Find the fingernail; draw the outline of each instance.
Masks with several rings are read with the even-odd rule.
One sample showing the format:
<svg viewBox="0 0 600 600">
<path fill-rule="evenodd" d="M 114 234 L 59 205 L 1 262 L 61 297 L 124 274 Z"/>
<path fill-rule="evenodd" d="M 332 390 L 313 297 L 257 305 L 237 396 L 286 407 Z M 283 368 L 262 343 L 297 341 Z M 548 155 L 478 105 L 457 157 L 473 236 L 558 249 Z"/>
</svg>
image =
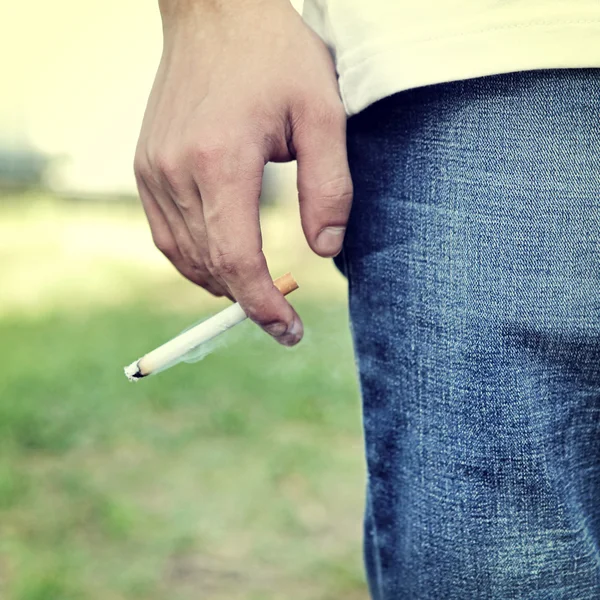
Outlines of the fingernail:
<svg viewBox="0 0 600 600">
<path fill-rule="evenodd" d="M 301 340 L 303 333 L 303 328 L 301 323 L 298 318 L 295 318 L 293 323 L 285 335 L 282 336 L 279 340 L 281 343 L 287 346 L 292 346 L 296 344 Z"/>
<path fill-rule="evenodd" d="M 346 229 L 345 227 L 335 227 L 331 226 L 323 229 L 319 234 L 316 241 L 317 250 L 322 254 L 333 256 L 340 252 L 342 240 Z"/>
<path fill-rule="evenodd" d="M 282 322 L 276 322 L 265 326 L 264 329 L 271 335 L 275 337 L 282 336 L 286 332 L 288 328 L 286 324 Z"/>
<path fill-rule="evenodd" d="M 298 318 L 294 318 L 294 321 L 289 331 L 289 334 L 294 336 L 297 337 L 301 337 L 303 333 L 303 328 L 301 323 Z"/>
</svg>

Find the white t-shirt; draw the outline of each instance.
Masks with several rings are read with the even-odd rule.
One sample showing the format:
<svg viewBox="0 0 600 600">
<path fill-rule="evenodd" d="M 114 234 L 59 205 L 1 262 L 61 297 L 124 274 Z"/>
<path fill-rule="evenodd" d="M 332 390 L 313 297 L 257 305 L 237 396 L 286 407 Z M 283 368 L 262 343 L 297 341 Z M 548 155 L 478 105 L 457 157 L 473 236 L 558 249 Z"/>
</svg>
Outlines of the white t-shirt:
<svg viewBox="0 0 600 600">
<path fill-rule="evenodd" d="M 304 19 L 327 43 L 335 57 L 342 97 L 348 114 L 355 114 L 379 99 L 405 89 L 431 84 L 515 71 L 550 68 L 600 67 L 600 0 L 304 0 Z"/>
</svg>

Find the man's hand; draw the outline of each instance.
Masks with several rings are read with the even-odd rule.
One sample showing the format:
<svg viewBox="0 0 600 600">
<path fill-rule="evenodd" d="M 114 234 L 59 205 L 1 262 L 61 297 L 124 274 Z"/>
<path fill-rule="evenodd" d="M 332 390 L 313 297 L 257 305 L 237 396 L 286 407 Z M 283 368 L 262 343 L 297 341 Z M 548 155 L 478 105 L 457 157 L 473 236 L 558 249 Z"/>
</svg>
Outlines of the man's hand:
<svg viewBox="0 0 600 600">
<path fill-rule="evenodd" d="M 324 44 L 304 23 L 287 0 L 162 0 L 164 39 L 163 55 L 148 103 L 134 163 L 139 192 L 152 230 L 154 242 L 184 276 L 216 295 L 226 295 L 237 300 L 250 317 L 283 344 L 293 345 L 302 338 L 302 325 L 298 315 L 272 283 L 263 253 L 259 219 L 259 198 L 265 162 L 297 160 L 301 220 L 308 244 L 319 256 L 332 257 L 340 251 L 352 197 L 352 186 L 347 163 L 345 136 L 346 118 L 339 95 L 333 63 Z"/>
</svg>

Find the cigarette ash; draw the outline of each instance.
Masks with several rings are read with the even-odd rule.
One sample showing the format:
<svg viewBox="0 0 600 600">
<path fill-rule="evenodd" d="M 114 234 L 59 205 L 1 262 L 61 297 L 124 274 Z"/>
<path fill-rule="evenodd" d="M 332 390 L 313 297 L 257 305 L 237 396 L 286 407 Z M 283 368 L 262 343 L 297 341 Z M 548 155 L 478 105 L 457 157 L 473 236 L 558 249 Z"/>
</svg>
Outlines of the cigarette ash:
<svg viewBox="0 0 600 600">
<path fill-rule="evenodd" d="M 135 382 L 144 377 L 144 375 L 140 372 L 139 365 L 139 361 L 135 361 L 135 362 L 128 366 L 124 368 L 124 371 L 126 376 L 130 382 Z"/>
</svg>

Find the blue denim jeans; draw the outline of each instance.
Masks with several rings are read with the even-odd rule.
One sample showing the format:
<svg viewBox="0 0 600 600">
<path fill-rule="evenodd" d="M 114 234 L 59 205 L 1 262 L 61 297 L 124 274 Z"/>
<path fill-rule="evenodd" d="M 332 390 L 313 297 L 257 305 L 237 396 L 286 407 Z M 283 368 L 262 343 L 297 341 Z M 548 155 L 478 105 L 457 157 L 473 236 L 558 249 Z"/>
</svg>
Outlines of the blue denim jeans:
<svg viewBox="0 0 600 600">
<path fill-rule="evenodd" d="M 336 260 L 349 279 L 350 312 L 363 401 L 368 473 L 364 553 L 373 600 L 599 600 L 600 591 L 600 70 L 558 70 L 515 73 L 427 87 L 397 94 L 374 105 L 348 121 L 348 150 L 356 193 L 343 254 Z"/>
</svg>

